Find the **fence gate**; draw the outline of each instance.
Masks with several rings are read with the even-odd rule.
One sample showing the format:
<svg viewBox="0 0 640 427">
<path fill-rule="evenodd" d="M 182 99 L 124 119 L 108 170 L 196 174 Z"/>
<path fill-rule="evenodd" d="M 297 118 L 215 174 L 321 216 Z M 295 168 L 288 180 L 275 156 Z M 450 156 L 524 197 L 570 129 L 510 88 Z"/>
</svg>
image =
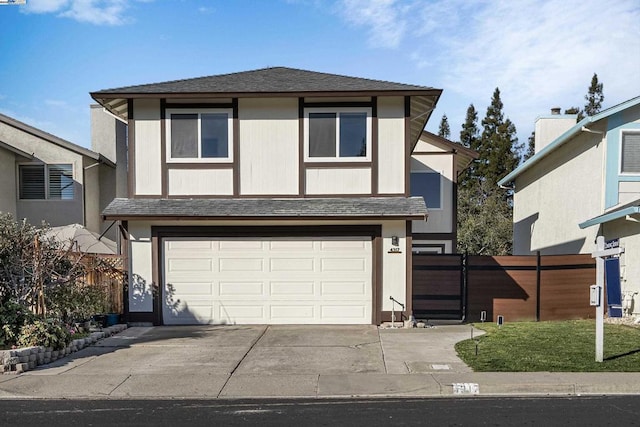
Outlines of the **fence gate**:
<svg viewBox="0 0 640 427">
<path fill-rule="evenodd" d="M 453 254 L 425 254 L 413 253 L 413 264 L 412 278 L 413 290 L 412 300 L 413 304 L 413 313 L 416 319 L 429 320 L 433 319 L 462 320 L 464 311 L 464 270 L 463 255 Z"/>
</svg>

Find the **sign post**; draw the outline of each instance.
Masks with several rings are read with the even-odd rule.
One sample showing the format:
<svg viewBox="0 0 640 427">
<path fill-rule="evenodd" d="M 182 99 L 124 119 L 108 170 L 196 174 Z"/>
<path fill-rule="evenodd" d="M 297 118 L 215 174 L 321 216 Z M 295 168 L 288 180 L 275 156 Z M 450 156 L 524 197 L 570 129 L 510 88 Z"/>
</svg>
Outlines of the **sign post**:
<svg viewBox="0 0 640 427">
<path fill-rule="evenodd" d="M 605 258 L 624 253 L 624 249 L 618 246 L 620 245 L 609 241 L 605 249 L 605 243 L 604 236 L 598 236 L 596 242 L 596 251 L 592 253 L 592 258 L 596 258 L 596 292 L 598 292 L 596 311 L 596 328 L 595 351 L 595 358 L 596 362 L 603 362 L 604 332 L 604 316 L 603 291 L 605 284 Z"/>
</svg>

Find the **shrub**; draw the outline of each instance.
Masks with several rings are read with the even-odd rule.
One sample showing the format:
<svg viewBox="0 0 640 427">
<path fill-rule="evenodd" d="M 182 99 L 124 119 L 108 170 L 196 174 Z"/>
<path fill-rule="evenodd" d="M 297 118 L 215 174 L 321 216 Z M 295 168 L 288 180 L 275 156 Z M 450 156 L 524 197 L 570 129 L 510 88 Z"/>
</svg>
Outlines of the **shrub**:
<svg viewBox="0 0 640 427">
<path fill-rule="evenodd" d="M 88 285 L 77 283 L 69 283 L 50 287 L 49 291 L 46 296 L 46 304 L 48 311 L 48 315 L 57 317 L 66 323 L 82 322 L 87 320 L 96 314 L 106 312 L 106 305 L 107 295 L 104 287 L 97 285 Z"/>
<path fill-rule="evenodd" d="M 38 317 L 26 307 L 13 301 L 9 301 L 4 304 L 0 305 L 0 346 L 8 346 L 15 345 L 19 337 L 21 328 L 25 325 L 34 322 Z"/>
<path fill-rule="evenodd" d="M 20 346 L 38 346 L 51 347 L 55 350 L 59 350 L 64 348 L 71 342 L 72 336 L 68 329 L 61 322 L 50 319 L 45 320 L 37 320 L 30 324 L 23 326 L 20 331 L 20 335 L 17 344 Z"/>
</svg>

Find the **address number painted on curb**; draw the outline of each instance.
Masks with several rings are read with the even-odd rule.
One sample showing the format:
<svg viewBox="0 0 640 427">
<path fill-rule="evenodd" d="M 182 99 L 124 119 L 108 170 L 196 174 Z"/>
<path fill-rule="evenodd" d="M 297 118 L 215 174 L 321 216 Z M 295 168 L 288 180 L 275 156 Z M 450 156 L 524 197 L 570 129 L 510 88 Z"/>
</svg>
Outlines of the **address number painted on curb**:
<svg viewBox="0 0 640 427">
<path fill-rule="evenodd" d="M 453 394 L 460 395 L 478 395 L 480 392 L 479 388 L 479 384 L 475 383 L 453 383 Z"/>
</svg>

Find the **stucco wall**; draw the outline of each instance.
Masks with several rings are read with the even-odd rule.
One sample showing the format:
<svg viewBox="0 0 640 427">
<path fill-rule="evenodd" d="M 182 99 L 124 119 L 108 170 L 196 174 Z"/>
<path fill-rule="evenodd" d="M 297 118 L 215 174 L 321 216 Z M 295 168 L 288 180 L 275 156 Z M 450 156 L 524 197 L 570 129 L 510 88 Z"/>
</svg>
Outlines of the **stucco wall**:
<svg viewBox="0 0 640 427">
<path fill-rule="evenodd" d="M 16 215 L 16 195 L 17 191 L 16 172 L 16 155 L 11 151 L 0 149 L 0 212 Z"/>
<path fill-rule="evenodd" d="M 405 183 L 405 151 L 404 128 L 404 99 L 401 97 L 378 97 L 378 191 L 382 194 L 403 194 Z"/>
</svg>

